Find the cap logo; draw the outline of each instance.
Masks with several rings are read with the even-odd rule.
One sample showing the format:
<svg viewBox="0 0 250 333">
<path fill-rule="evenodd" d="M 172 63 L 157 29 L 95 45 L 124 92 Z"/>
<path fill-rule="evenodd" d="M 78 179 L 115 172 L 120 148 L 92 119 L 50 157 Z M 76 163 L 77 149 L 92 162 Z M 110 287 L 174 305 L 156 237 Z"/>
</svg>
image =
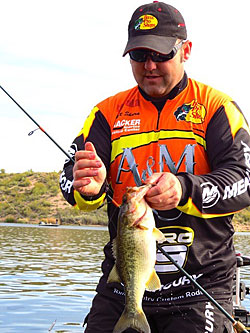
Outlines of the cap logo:
<svg viewBox="0 0 250 333">
<path fill-rule="evenodd" d="M 136 19 L 135 26 L 135 30 L 146 30 L 153 29 L 158 25 L 158 21 L 157 18 L 152 15 L 142 15 L 137 21 Z"/>
</svg>

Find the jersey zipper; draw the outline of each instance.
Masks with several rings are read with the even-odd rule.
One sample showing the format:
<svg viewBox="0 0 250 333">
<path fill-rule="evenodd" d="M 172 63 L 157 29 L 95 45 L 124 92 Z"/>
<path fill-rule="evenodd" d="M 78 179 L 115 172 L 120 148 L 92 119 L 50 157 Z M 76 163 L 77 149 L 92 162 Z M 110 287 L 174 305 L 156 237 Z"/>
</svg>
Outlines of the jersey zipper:
<svg viewBox="0 0 250 333">
<path fill-rule="evenodd" d="M 158 110 L 157 123 L 156 127 L 157 131 L 159 128 L 159 124 L 161 112 L 162 111 Z"/>
</svg>

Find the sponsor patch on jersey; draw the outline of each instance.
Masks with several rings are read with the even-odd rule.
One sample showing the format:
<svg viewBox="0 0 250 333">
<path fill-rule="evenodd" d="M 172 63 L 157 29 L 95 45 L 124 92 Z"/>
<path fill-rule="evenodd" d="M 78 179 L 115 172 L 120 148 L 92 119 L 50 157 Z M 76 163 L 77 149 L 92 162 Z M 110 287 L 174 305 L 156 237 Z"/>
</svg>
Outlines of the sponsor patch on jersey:
<svg viewBox="0 0 250 333">
<path fill-rule="evenodd" d="M 170 254 L 175 261 L 183 268 L 186 264 L 189 251 L 189 247 L 191 247 L 193 243 L 194 239 L 194 230 L 188 227 L 172 226 L 160 228 L 163 233 L 166 239 L 162 246 L 163 249 Z M 178 268 L 173 264 L 158 250 L 157 253 L 157 258 L 155 267 L 157 274 L 166 274 L 176 272 L 178 271 Z"/>
<path fill-rule="evenodd" d="M 178 108 L 174 113 L 175 117 L 176 117 L 177 121 L 183 121 L 190 122 L 196 124 L 200 124 L 204 122 L 206 115 L 206 111 L 205 107 L 201 104 L 198 103 L 196 99 L 195 99 L 189 103 L 186 103 L 179 107 Z"/>
<path fill-rule="evenodd" d="M 245 163 L 248 169 L 250 169 L 250 148 L 247 144 L 242 141 L 241 142 L 242 147 L 243 145 L 243 150 L 245 159 Z"/>
<path fill-rule="evenodd" d="M 216 204 L 220 198 L 220 193 L 218 189 L 218 186 L 213 185 L 211 182 L 205 182 L 200 185 L 202 188 L 202 194 L 203 208 L 207 209 L 212 207 L 216 205 Z"/>
<path fill-rule="evenodd" d="M 148 14 L 146 15 L 142 15 L 135 23 L 135 30 L 146 30 L 153 29 L 158 25 L 158 21 L 157 18 L 152 15 Z"/>
<path fill-rule="evenodd" d="M 115 123 L 114 125 L 112 134 L 122 133 L 124 132 L 139 131 L 140 129 L 141 119 L 121 119 L 123 120 L 118 119 Z"/>
</svg>

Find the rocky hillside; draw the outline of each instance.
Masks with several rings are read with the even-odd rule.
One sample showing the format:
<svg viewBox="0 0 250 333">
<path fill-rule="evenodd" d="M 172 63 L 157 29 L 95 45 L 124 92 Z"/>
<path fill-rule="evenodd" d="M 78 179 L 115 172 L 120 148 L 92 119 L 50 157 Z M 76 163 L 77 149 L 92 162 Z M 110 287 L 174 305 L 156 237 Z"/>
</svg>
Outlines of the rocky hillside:
<svg viewBox="0 0 250 333">
<path fill-rule="evenodd" d="M 29 171 L 22 173 L 5 173 L 3 169 L 0 172 L 0 222 L 7 222 L 38 223 L 42 221 L 46 222 L 53 223 L 57 220 L 62 224 L 76 224 L 80 225 L 91 224 L 107 225 L 106 208 L 105 206 L 97 211 L 99 213 L 93 212 L 85 213 L 70 206 L 63 197 L 59 188 L 59 179 L 60 173 L 54 172 L 45 173 Z"/>
<path fill-rule="evenodd" d="M 87 224 L 102 225 L 107 225 L 108 222 L 106 214 L 106 205 L 97 211 L 88 213 L 77 210 L 69 205 L 64 199 L 59 188 L 59 179 L 60 173 L 54 172 L 45 173 L 29 171 L 22 173 L 7 173 L 2 169 L 0 172 L 0 222 L 7 222 L 38 223 L 42 221 L 55 223 L 53 222 L 57 220 L 64 224 L 74 224 L 83 225 Z M 234 226 L 237 231 L 250 231 L 250 207 L 238 213 L 234 216 Z"/>
</svg>

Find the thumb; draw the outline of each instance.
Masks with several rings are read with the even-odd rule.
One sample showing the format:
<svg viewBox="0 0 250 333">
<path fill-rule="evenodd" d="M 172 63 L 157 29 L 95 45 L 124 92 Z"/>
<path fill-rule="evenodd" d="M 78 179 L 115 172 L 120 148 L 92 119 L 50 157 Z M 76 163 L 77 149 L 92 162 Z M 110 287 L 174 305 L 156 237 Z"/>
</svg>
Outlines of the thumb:
<svg viewBox="0 0 250 333">
<path fill-rule="evenodd" d="M 85 145 L 85 150 L 93 152 L 96 154 L 96 151 L 94 146 L 92 142 L 86 142 Z"/>
</svg>

